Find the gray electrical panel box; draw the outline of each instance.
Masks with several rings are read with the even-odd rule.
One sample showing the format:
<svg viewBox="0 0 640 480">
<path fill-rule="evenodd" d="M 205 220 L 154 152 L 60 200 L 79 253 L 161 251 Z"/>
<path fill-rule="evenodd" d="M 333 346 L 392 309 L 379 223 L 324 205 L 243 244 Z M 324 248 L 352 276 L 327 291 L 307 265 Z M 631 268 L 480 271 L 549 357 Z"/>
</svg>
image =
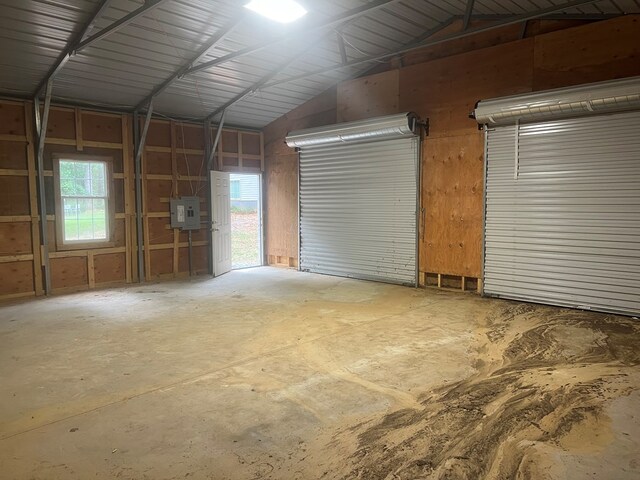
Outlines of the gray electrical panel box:
<svg viewBox="0 0 640 480">
<path fill-rule="evenodd" d="M 171 228 L 179 228 L 183 230 L 196 230 L 200 229 L 200 201 L 199 197 L 182 197 L 178 198 L 170 198 Z"/>
</svg>

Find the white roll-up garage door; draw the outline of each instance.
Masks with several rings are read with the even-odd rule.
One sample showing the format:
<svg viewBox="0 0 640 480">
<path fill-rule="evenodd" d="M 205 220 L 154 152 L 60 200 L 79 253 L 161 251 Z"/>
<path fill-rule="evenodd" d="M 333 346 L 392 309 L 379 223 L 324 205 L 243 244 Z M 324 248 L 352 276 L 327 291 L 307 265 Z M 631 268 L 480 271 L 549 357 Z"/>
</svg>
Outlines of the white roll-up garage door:
<svg viewBox="0 0 640 480">
<path fill-rule="evenodd" d="M 403 114 L 306 130 L 291 133 L 287 138 L 287 143 L 300 149 L 299 193 L 300 211 L 300 269 L 304 271 L 394 283 L 415 285 L 417 280 L 416 261 L 417 253 L 416 223 L 418 154 L 419 148 L 418 137 L 414 134 L 415 117 L 410 114 Z"/>
<path fill-rule="evenodd" d="M 488 120 L 486 143 L 487 154 L 484 269 L 484 293 L 492 296 L 635 315 L 640 314 L 640 111 L 599 114 L 588 108 L 580 117 L 555 119 L 553 113 L 540 116 L 540 109 L 535 110 L 535 117 L 518 114 L 511 125 L 503 115 L 495 127 Z M 618 98 L 618 110 L 629 110 L 640 93 L 640 81 L 636 80 L 631 93 Z M 551 94 L 556 105 L 562 104 L 562 94 Z M 521 110 L 527 98 L 520 98 L 514 103 Z M 486 102 L 482 114 L 490 113 L 491 102 Z M 592 102 L 601 84 L 590 92 Z M 508 105 L 508 99 L 501 99 L 495 104 Z M 536 93 L 538 105 L 545 102 Z M 632 84 L 626 79 L 625 88 Z"/>
</svg>

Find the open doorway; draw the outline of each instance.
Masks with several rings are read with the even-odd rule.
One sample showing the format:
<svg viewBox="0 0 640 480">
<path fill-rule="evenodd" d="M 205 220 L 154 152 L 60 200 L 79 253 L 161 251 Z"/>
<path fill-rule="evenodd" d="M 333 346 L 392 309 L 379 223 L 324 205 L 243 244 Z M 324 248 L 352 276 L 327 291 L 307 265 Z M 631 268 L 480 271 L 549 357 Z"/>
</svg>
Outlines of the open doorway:
<svg viewBox="0 0 640 480">
<path fill-rule="evenodd" d="M 241 174 L 231 173 L 230 178 L 231 222 L 231 233 L 232 269 L 253 267 L 262 265 L 262 216 L 261 193 L 261 174 Z"/>
</svg>

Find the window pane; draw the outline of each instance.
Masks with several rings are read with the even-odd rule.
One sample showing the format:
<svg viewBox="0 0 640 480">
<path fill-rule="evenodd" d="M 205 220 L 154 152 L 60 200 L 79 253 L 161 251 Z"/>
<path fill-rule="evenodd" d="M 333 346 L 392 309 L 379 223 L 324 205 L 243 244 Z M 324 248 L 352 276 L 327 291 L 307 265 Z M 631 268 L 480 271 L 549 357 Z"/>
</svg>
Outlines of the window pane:
<svg viewBox="0 0 640 480">
<path fill-rule="evenodd" d="M 106 162 L 81 160 L 60 160 L 60 187 L 64 221 L 63 234 L 64 241 L 77 242 L 100 240 L 107 240 L 109 235 L 108 227 L 107 168 Z"/>
<path fill-rule="evenodd" d="M 93 239 L 93 212 L 92 199 L 78 198 L 78 236 L 80 240 L 89 240 Z"/>
<path fill-rule="evenodd" d="M 77 215 L 78 209 L 77 200 L 74 198 L 63 198 L 63 206 L 64 226 L 63 228 L 65 241 L 73 241 L 79 239 L 78 232 L 78 222 Z"/>
<path fill-rule="evenodd" d="M 105 162 L 82 161 L 60 160 L 60 187 L 62 196 L 73 196 L 102 197 L 106 196 L 107 188 L 106 183 L 107 179 Z"/>
<path fill-rule="evenodd" d="M 105 199 L 93 199 L 93 239 L 107 239 L 107 226 L 106 203 Z"/>
<path fill-rule="evenodd" d="M 106 196 L 106 165 L 103 163 L 91 163 L 91 196 Z"/>
</svg>

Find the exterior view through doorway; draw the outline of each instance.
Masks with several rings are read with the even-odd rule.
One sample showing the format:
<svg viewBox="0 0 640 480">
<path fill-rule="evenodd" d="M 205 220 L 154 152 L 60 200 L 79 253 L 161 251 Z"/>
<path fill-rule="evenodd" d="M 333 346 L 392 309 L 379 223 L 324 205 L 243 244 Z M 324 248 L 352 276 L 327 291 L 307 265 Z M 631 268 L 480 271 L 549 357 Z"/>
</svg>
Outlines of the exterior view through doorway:
<svg viewBox="0 0 640 480">
<path fill-rule="evenodd" d="M 231 249 L 232 269 L 238 269 L 259 266 L 263 265 L 262 238 L 262 213 L 261 190 L 261 174 L 233 173 L 230 175 Z"/>
</svg>

